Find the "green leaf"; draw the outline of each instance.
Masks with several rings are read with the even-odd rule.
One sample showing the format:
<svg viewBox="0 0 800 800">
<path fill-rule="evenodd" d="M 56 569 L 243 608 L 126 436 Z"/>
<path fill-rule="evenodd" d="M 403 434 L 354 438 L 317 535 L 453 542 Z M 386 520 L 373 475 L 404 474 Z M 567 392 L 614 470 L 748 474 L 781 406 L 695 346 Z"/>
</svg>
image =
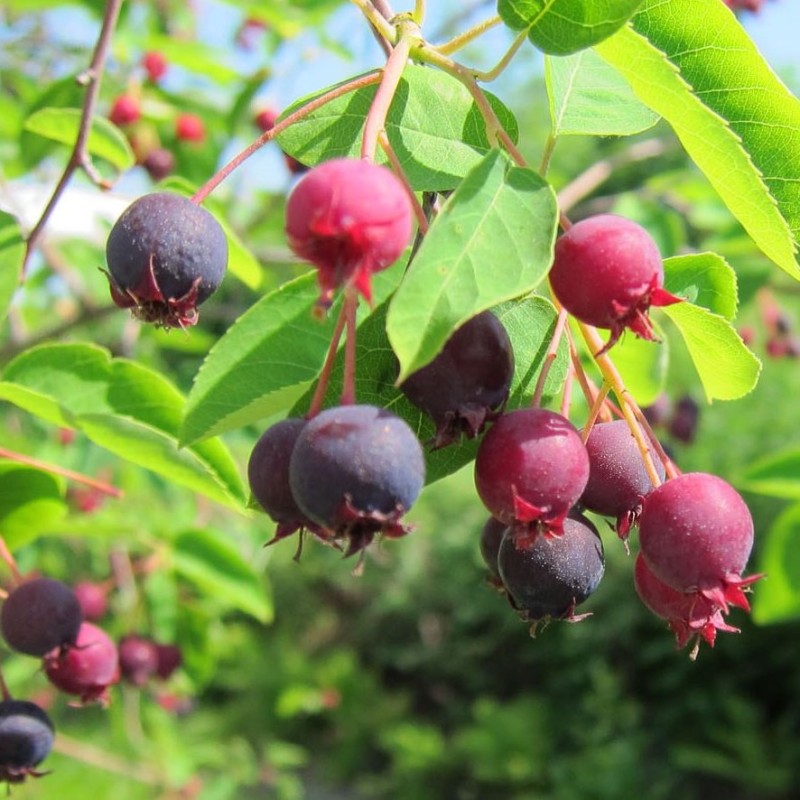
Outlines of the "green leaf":
<svg viewBox="0 0 800 800">
<path fill-rule="evenodd" d="M 588 49 L 572 55 L 561 57 L 546 56 L 545 61 L 545 75 L 550 107 L 553 136 L 572 134 L 602 136 L 635 134 L 650 128 L 658 122 L 659 116 L 637 99 L 625 78 L 592 50 Z"/>
<path fill-rule="evenodd" d="M 436 218 L 392 302 L 388 317 L 388 336 L 401 364 L 401 380 L 430 361 L 439 351 L 452 332 L 476 313 L 533 290 L 545 275 L 551 263 L 557 220 L 556 200 L 552 188 L 533 171 L 514 166 L 503 152 L 494 149 L 467 175 Z"/>
<path fill-rule="evenodd" d="M 154 49 L 162 53 L 170 64 L 181 67 L 206 79 L 221 84 L 228 84 L 240 79 L 240 74 L 238 70 L 224 63 L 227 59 L 227 53 L 222 50 L 215 49 L 204 44 L 195 38 L 185 39 L 173 36 L 160 36 L 150 35 L 148 39 L 148 49 Z"/>
<path fill-rule="evenodd" d="M 738 302 L 736 273 L 723 257 L 715 253 L 701 253 L 673 257 L 664 260 L 665 280 L 665 289 L 730 321 L 736 317 Z"/>
<path fill-rule="evenodd" d="M 752 616 L 754 621 L 759 624 L 769 624 L 800 618 L 800 502 L 785 509 L 775 521 L 759 546 L 760 555 L 758 571 L 765 573 L 765 579 L 759 582 L 753 595 Z"/>
<path fill-rule="evenodd" d="M 611 352 L 614 363 L 621 375 L 626 389 L 641 407 L 649 405 L 656 400 L 664 389 L 669 361 L 668 339 L 658 343 L 644 340 L 628 333 L 615 344 Z"/>
<path fill-rule="evenodd" d="M 95 117 L 92 121 L 87 147 L 90 155 L 104 159 L 121 171 L 134 166 L 135 160 L 133 152 L 124 134 L 108 120 L 102 117 Z M 26 119 L 24 126 L 25 130 L 70 146 L 74 145 L 78 135 L 82 110 L 75 108 L 58 108 L 48 107 L 36 111 Z"/>
<path fill-rule="evenodd" d="M 20 229 L 14 218 L 8 214 L 0 211 L 0 323 L 5 319 L 12 299 L 20 280 L 21 268 L 25 250 L 25 243 Z"/>
<path fill-rule="evenodd" d="M 747 491 L 774 497 L 796 500 L 800 500 L 800 446 L 795 445 L 775 453 L 771 453 L 748 466 L 736 481 L 737 486 Z"/>
<path fill-rule="evenodd" d="M 387 302 L 383 304 L 358 327 L 356 361 L 355 391 L 359 402 L 385 407 L 405 420 L 423 443 L 433 441 L 435 432 L 432 421 L 410 403 L 395 385 L 398 372 L 398 363 L 389 345 L 386 333 Z M 551 302 L 542 296 L 531 296 L 521 300 L 504 303 L 492 309 L 507 331 L 515 353 L 515 372 L 511 385 L 507 409 L 529 405 L 555 329 L 557 313 Z M 475 457 L 479 441 L 465 440 L 437 450 L 426 449 L 426 483 L 432 483 L 456 471 Z M 543 398 L 546 403 L 562 388 L 567 371 L 569 358 L 566 339 L 562 340 L 545 382 Z M 325 401 L 326 406 L 336 405 L 343 374 L 343 354 L 341 350 L 337 355 Z M 289 415 L 300 415 L 307 409 L 311 393 L 310 389 L 291 411 Z"/>
<path fill-rule="evenodd" d="M 727 206 L 766 255 L 793 277 L 800 278 L 796 255 L 800 221 L 800 182 L 797 178 L 797 165 L 800 160 L 800 101 L 785 88 L 731 12 L 719 0 L 647 0 L 631 25 L 596 47 L 599 54 L 628 79 L 637 97 L 669 122 L 693 160 L 716 189 Z"/>
<path fill-rule="evenodd" d="M 31 541 L 67 514 L 67 508 L 63 498 L 63 488 L 59 480 L 51 474 L 12 463 L 0 463 L 0 531 L 8 547 L 13 550 Z"/>
<path fill-rule="evenodd" d="M 458 80 L 441 71 L 411 64 L 406 67 L 388 113 L 385 126 L 389 141 L 411 186 L 417 191 L 444 191 L 453 189 L 490 149 L 482 117 L 469 92 Z M 376 91 L 375 85 L 355 91 L 330 102 L 289 127 L 276 138 L 282 149 L 305 164 L 312 165 L 334 157 L 359 157 L 365 120 Z M 513 114 L 496 98 L 487 93 L 490 102 L 509 135 L 516 141 L 518 130 Z M 295 103 L 282 114 L 283 118 L 325 92 L 320 92 Z M 377 158 L 379 163 L 389 163 L 380 151 Z"/>
<path fill-rule="evenodd" d="M 761 368 L 761 362 L 744 344 L 740 336 L 727 319 L 702 307 L 686 302 L 681 302 L 661 309 L 677 327 L 686 344 L 703 386 L 706 397 L 709 402 L 715 399 L 730 400 L 739 398 L 750 392 L 756 385 Z"/>
<path fill-rule="evenodd" d="M 234 608 L 250 615 L 263 623 L 269 623 L 273 617 L 273 607 L 264 578 L 249 565 L 234 546 L 220 535 L 207 530 L 193 530 L 181 534 L 174 540 L 171 553 L 176 571 L 206 593 Z"/>
<path fill-rule="evenodd" d="M 641 4 L 643 0 L 498 0 L 498 12 L 505 24 L 513 30 L 529 29 L 528 37 L 542 52 L 558 55 L 566 55 L 591 46 L 607 38 L 624 25 Z"/>
</svg>

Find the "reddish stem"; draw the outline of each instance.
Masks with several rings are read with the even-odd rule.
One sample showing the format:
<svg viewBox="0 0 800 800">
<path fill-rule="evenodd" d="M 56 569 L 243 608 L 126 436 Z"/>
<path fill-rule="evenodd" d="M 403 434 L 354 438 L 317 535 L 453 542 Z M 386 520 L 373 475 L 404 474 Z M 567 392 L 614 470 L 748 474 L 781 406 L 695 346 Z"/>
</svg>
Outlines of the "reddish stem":
<svg viewBox="0 0 800 800">
<path fill-rule="evenodd" d="M 4 538 L 0 535 L 0 559 L 6 563 L 12 575 L 13 581 L 15 585 L 19 585 L 23 579 L 13 555 L 7 545 Z"/>
<path fill-rule="evenodd" d="M 428 232 L 429 224 L 425 212 L 408 180 L 396 154 L 384 130 L 379 133 L 379 142 L 387 157 L 392 167 L 395 174 L 401 181 L 405 189 L 410 201 L 417 220 L 420 231 L 424 234 Z"/>
<path fill-rule="evenodd" d="M 557 356 L 558 349 L 565 327 L 567 320 L 567 311 L 563 308 L 559 311 L 556 323 L 547 352 L 546 352 L 542 369 L 538 378 L 531 403 L 532 407 L 538 407 L 541 403 L 545 383 L 551 367 Z"/>
<path fill-rule="evenodd" d="M 589 435 L 603 407 L 610 388 L 605 382 L 597 393 L 589 411 L 588 417 L 582 432 L 582 439 L 585 444 Z"/>
<path fill-rule="evenodd" d="M 345 304 L 343 305 L 337 318 L 328 351 L 307 413 L 305 418 L 310 419 L 317 415 L 322 407 L 329 382 L 340 340 L 345 326 L 346 316 Z"/>
<path fill-rule="evenodd" d="M 642 410 L 637 405 L 633 409 L 635 415 L 639 423 L 647 435 L 660 460 L 664 466 L 666 475 L 668 479 L 673 479 L 682 473 L 666 452 L 663 447 Z"/>
<path fill-rule="evenodd" d="M 356 362 L 356 315 L 358 304 L 358 294 L 355 286 L 349 285 L 345 288 L 344 308 L 347 330 L 345 344 L 345 352 L 343 386 L 340 404 L 345 405 L 354 404 L 356 400 L 355 380 Z"/>
</svg>

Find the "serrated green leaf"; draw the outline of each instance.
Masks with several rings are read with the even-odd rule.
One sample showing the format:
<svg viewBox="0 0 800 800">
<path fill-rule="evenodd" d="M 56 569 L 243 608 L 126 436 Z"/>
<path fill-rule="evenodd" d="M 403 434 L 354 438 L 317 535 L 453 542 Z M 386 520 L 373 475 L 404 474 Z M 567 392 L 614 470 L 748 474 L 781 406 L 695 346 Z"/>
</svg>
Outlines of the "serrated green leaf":
<svg viewBox="0 0 800 800">
<path fill-rule="evenodd" d="M 387 116 L 385 126 L 388 139 L 411 186 L 417 191 L 444 191 L 453 189 L 490 149 L 482 117 L 470 94 L 461 82 L 441 71 L 411 64 L 405 69 Z M 305 164 L 312 165 L 334 157 L 359 157 L 365 120 L 376 91 L 376 86 L 368 86 L 334 100 L 291 126 L 276 138 L 282 149 Z M 514 116 L 497 98 L 487 93 L 490 102 L 509 135 L 516 141 L 518 130 Z M 282 114 L 282 119 L 324 91 L 295 103 Z M 378 163 L 389 163 L 380 151 L 377 156 Z"/>
<path fill-rule="evenodd" d="M 545 60 L 545 75 L 550 107 L 553 136 L 573 134 L 602 136 L 635 134 L 650 128 L 658 122 L 659 116 L 637 99 L 625 78 L 592 50 L 588 48 L 578 53 L 562 57 L 547 56 Z"/>
<path fill-rule="evenodd" d="M 737 486 L 748 491 L 769 496 L 796 500 L 800 500 L 800 446 L 795 445 L 783 450 L 770 454 L 749 465 L 736 481 Z"/>
<path fill-rule="evenodd" d="M 388 303 L 384 303 L 358 327 L 356 361 L 355 391 L 358 402 L 385 407 L 405 420 L 423 443 L 433 442 L 435 431 L 432 421 L 409 402 L 395 385 L 398 372 L 398 362 L 391 349 L 386 333 L 386 319 Z M 517 408 L 529 404 L 555 329 L 557 313 L 551 301 L 535 294 L 522 300 L 504 303 L 492 309 L 507 331 L 515 353 L 515 371 L 506 408 Z M 466 439 L 437 450 L 426 449 L 426 483 L 432 483 L 454 472 L 475 457 L 479 441 Z M 567 371 L 569 359 L 567 341 L 563 339 L 545 382 L 543 398 L 546 403 L 562 388 Z M 331 376 L 330 388 L 325 399 L 325 406 L 336 405 L 343 374 L 343 353 L 339 351 Z M 308 408 L 310 392 L 290 410 L 290 415 L 300 415 Z"/>
<path fill-rule="evenodd" d="M 557 220 L 556 200 L 552 188 L 533 171 L 514 166 L 503 152 L 496 149 L 485 156 L 481 163 L 471 170 L 447 202 L 431 227 L 392 302 L 388 317 L 388 336 L 401 364 L 401 380 L 430 361 L 455 329 L 480 311 L 532 291 L 544 277 L 551 263 Z"/>
<path fill-rule="evenodd" d="M 684 298 L 693 304 L 701 306 L 731 321 L 735 318 L 738 306 L 737 283 L 736 273 L 723 257 L 715 253 L 700 253 L 673 257 L 664 260 L 665 288 L 670 292 Z"/>
<path fill-rule="evenodd" d="M 498 0 L 498 12 L 504 23 L 513 30 L 529 29 L 528 37 L 542 52 L 558 55 L 566 55 L 591 46 L 609 37 L 629 20 L 643 0 Z"/>
<path fill-rule="evenodd" d="M 273 607 L 264 578 L 247 563 L 235 547 L 220 535 L 207 530 L 193 530 L 181 534 L 174 540 L 171 553 L 175 569 L 181 575 L 197 585 L 200 589 L 232 607 L 250 615 L 265 624 L 273 619 Z"/>
<path fill-rule="evenodd" d="M 765 579 L 759 582 L 753 595 L 752 614 L 753 620 L 759 624 L 770 624 L 800 618 L 800 502 L 785 509 L 775 521 L 761 542 L 759 549 L 760 554 L 758 571 L 765 573 Z"/>
<path fill-rule="evenodd" d="M 5 319 L 12 299 L 20 280 L 21 268 L 25 250 L 25 243 L 20 228 L 12 216 L 0 211 L 0 323 Z"/>
<path fill-rule="evenodd" d="M 796 255 L 800 223 L 800 181 L 796 170 L 800 159 L 800 102 L 782 84 L 733 15 L 719 0 L 647 0 L 630 25 L 596 47 L 599 54 L 628 79 L 636 96 L 670 123 L 687 151 L 761 250 L 791 276 L 800 278 Z"/>
<path fill-rule="evenodd" d="M 67 509 L 63 496 L 63 488 L 57 478 L 49 473 L 11 463 L 0 463 L 0 530 L 7 546 L 13 550 L 31 541 L 67 514 Z"/>
<path fill-rule="evenodd" d="M 727 319 L 689 302 L 681 302 L 661 309 L 677 327 L 686 344 L 703 386 L 706 397 L 709 402 L 715 399 L 730 400 L 739 398 L 750 392 L 756 385 L 761 368 L 761 362 L 744 344 L 740 336 Z"/>
<path fill-rule="evenodd" d="M 135 157 L 126 137 L 113 123 L 102 117 L 95 117 L 92 122 L 87 144 L 89 154 L 107 161 L 119 170 L 127 170 L 135 164 Z M 56 108 L 50 107 L 37 110 L 27 118 L 24 124 L 25 130 L 67 145 L 74 145 L 78 135 L 82 110 L 77 108 Z"/>
</svg>

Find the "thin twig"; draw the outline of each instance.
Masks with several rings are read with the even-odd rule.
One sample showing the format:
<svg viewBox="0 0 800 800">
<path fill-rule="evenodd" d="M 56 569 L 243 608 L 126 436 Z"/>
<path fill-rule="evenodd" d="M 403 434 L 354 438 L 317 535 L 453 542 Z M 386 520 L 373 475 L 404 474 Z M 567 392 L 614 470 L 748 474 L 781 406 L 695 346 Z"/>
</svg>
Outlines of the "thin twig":
<svg viewBox="0 0 800 800">
<path fill-rule="evenodd" d="M 340 405 L 347 405 L 355 403 L 356 397 L 355 381 L 356 369 L 356 315 L 358 304 L 358 293 L 355 287 L 351 284 L 345 287 L 344 307 L 346 326 L 346 333 L 343 384 Z"/>
<path fill-rule="evenodd" d="M 452 38 L 448 41 L 434 48 L 443 55 L 449 55 L 462 48 L 485 32 L 498 25 L 502 22 L 498 15 L 495 15 L 490 18 L 481 22 Z"/>
<path fill-rule="evenodd" d="M 392 167 L 395 174 L 403 184 L 405 188 L 417 220 L 419 229 L 423 234 L 427 232 L 429 225 L 427 216 L 407 178 L 398 158 L 384 129 L 379 135 L 378 140 Z"/>
<path fill-rule="evenodd" d="M 82 168 L 89 178 L 103 188 L 109 188 L 92 166 L 87 146 L 104 66 L 110 47 L 112 34 L 122 5 L 123 0 L 108 0 L 105 10 L 101 29 L 89 67 L 79 78 L 79 82 L 86 86 L 86 90 L 77 137 L 68 162 L 41 216 L 28 235 L 21 273 L 23 278 L 30 257 L 50 217 L 73 174 L 77 169 Z"/>
<path fill-rule="evenodd" d="M 531 403 L 531 407 L 538 407 L 541 402 L 544 390 L 545 383 L 551 367 L 557 356 L 559 347 L 565 328 L 567 320 L 567 314 L 566 310 L 562 308 L 559 312 L 554 330 L 544 360 L 541 371 L 536 384 L 533 397 Z"/>
<path fill-rule="evenodd" d="M 343 305 L 337 318 L 327 353 L 308 411 L 305 415 L 307 419 L 311 419 L 318 414 L 322 407 L 330 378 L 339 344 L 346 323 L 346 311 Z"/>
</svg>

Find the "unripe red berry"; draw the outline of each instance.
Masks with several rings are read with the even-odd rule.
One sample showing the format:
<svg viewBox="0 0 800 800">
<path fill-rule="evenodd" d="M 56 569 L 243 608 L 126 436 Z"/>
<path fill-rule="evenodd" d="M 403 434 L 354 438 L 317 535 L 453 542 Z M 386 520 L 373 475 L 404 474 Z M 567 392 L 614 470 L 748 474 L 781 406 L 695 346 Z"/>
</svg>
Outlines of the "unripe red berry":
<svg viewBox="0 0 800 800">
<path fill-rule="evenodd" d="M 149 51 L 143 56 L 142 65 L 147 73 L 148 77 L 151 81 L 156 82 L 165 75 L 168 66 L 166 58 L 163 54 L 157 51 Z"/>
<path fill-rule="evenodd" d="M 119 126 L 123 126 L 128 125 L 138 120 L 141 114 L 139 103 L 137 99 L 130 95 L 121 95 L 115 100 L 109 113 L 109 117 L 110 121 Z"/>
<path fill-rule="evenodd" d="M 80 604 L 83 614 L 85 620 L 93 622 L 103 617 L 106 613 L 108 609 L 108 594 L 107 590 L 103 585 L 87 581 L 82 581 L 75 585 L 73 590 Z"/>
<path fill-rule="evenodd" d="M 254 121 L 257 127 L 264 132 L 270 131 L 274 127 L 279 115 L 278 111 L 271 107 L 266 107 L 257 112 L 254 118 Z"/>
<path fill-rule="evenodd" d="M 187 113 L 179 115 L 176 121 L 175 132 L 178 139 L 183 141 L 200 143 L 205 139 L 205 127 L 202 119 L 196 115 Z"/>
</svg>

